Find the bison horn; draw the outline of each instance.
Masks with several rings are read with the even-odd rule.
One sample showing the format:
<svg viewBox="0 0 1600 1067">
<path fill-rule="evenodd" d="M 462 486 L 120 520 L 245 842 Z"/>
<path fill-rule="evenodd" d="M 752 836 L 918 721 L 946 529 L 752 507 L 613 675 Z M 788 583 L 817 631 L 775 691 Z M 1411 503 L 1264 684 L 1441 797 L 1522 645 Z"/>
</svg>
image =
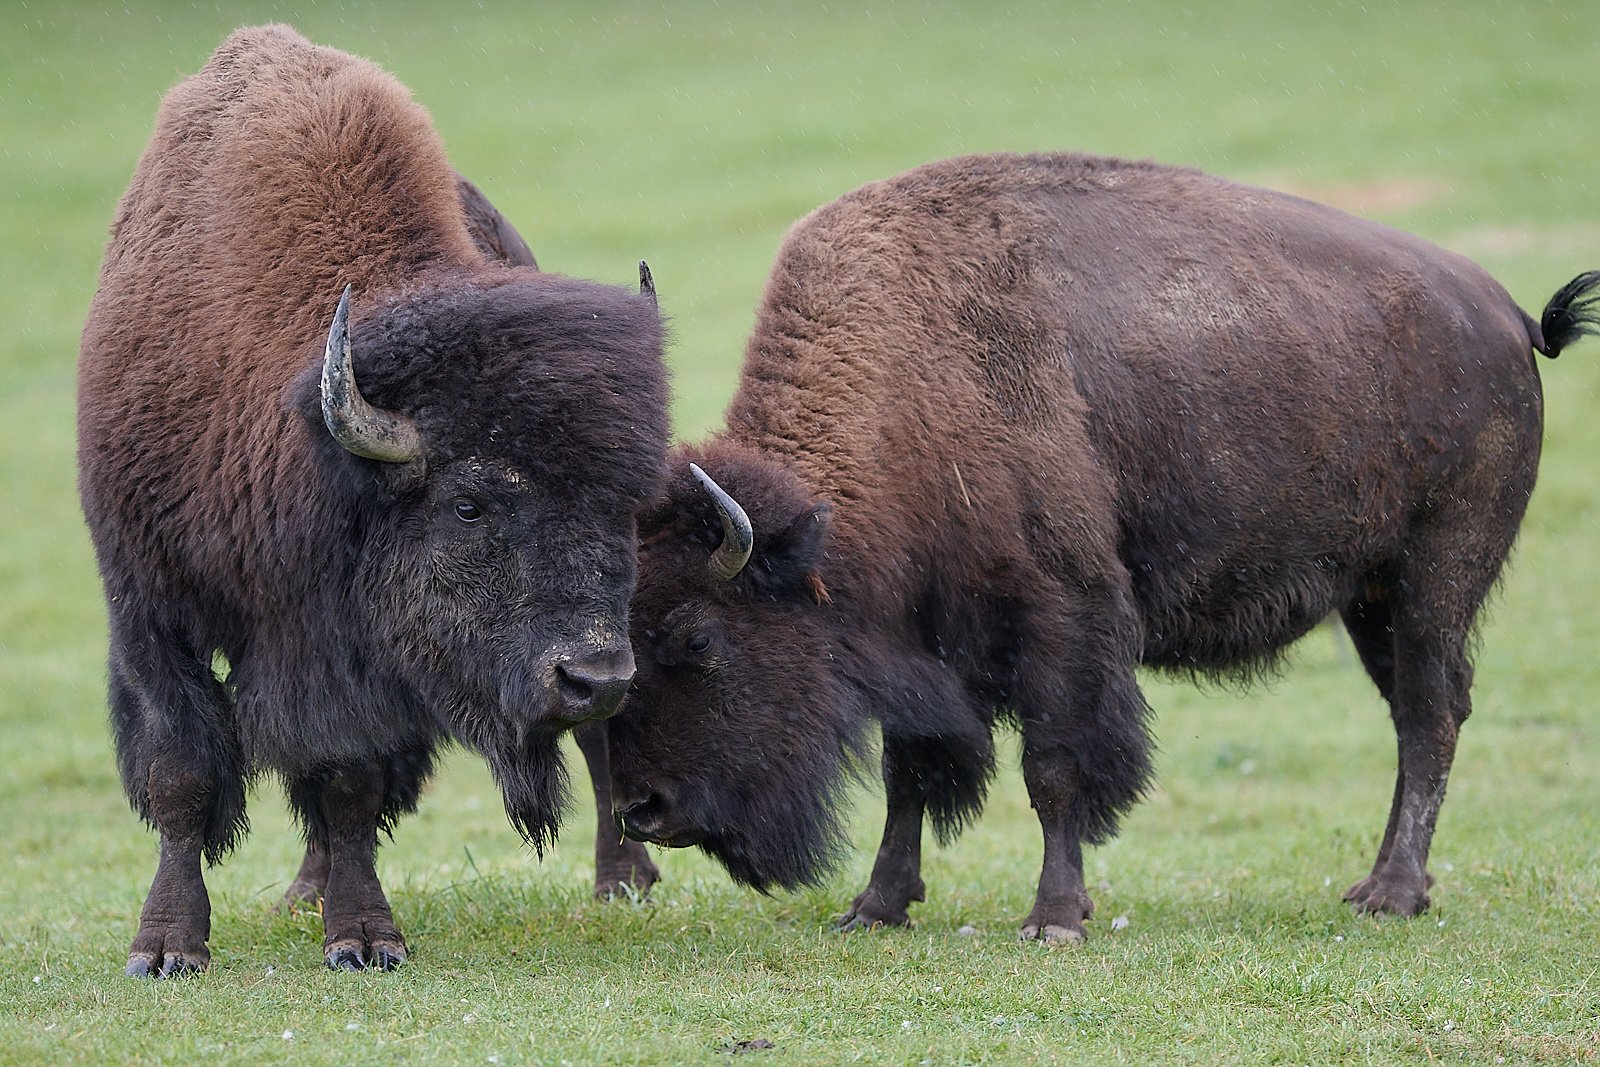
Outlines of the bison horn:
<svg viewBox="0 0 1600 1067">
<path fill-rule="evenodd" d="M 414 423 L 399 414 L 372 407 L 364 400 L 355 382 L 348 325 L 351 288 L 347 285 L 339 302 L 327 342 L 321 380 L 322 411 L 330 434 L 343 448 L 359 456 L 389 463 L 405 463 L 416 459 L 422 452 L 420 435 Z"/>
<path fill-rule="evenodd" d="M 653 308 L 657 306 L 657 299 L 652 276 L 646 261 L 642 260 L 639 263 L 639 292 L 641 297 L 647 297 Z"/>
<path fill-rule="evenodd" d="M 749 519 L 742 507 L 697 465 L 690 463 L 689 469 L 713 498 L 724 530 L 724 541 L 714 552 L 709 562 L 712 573 L 723 581 L 731 580 L 740 573 L 752 555 L 753 547 L 753 530 Z"/>
</svg>

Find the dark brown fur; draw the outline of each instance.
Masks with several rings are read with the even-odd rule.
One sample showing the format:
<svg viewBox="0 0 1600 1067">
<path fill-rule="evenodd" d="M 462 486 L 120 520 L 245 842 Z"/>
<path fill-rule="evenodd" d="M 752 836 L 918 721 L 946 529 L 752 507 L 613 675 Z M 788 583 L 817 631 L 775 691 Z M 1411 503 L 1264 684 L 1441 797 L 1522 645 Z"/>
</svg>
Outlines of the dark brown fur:
<svg viewBox="0 0 1600 1067">
<path fill-rule="evenodd" d="M 1394 815 L 1373 873 L 1348 894 L 1361 908 L 1414 914 L 1427 906 L 1425 860 L 1459 725 L 1469 714 L 1467 636 L 1516 534 L 1536 474 L 1543 408 L 1531 349 L 1554 353 L 1595 321 L 1581 301 L 1596 279 L 1563 298 L 1581 321 L 1549 337 L 1475 264 L 1414 237 L 1306 201 L 1170 167 L 1089 157 L 1004 155 L 946 160 L 855 191 L 796 224 L 768 281 L 724 434 L 673 454 L 666 496 L 642 521 L 641 573 L 631 624 L 641 666 L 629 704 L 608 726 L 618 818 L 636 838 L 704 846 L 748 884 L 790 886 L 817 878 L 841 842 L 834 811 L 844 770 L 869 721 L 881 723 L 888 823 L 871 882 L 844 919 L 847 926 L 907 922 L 907 904 L 922 899 L 920 844 L 924 813 L 945 840 L 980 809 L 993 765 L 992 726 L 1003 717 L 1021 728 L 1025 781 L 1045 834 L 1044 868 L 1024 936 L 1077 940 L 1093 909 L 1082 878 L 1080 843 L 1104 841 L 1150 780 L 1148 713 L 1134 676 L 1140 662 L 1183 672 L 1250 676 L 1332 611 L 1339 611 L 1395 718 L 1401 756 Z M 749 511 L 756 553 L 733 582 L 718 581 L 705 566 L 722 533 L 706 494 L 685 469 L 694 459 Z"/>
<path fill-rule="evenodd" d="M 162 831 L 162 859 L 129 960 L 129 974 L 172 974 L 206 965 L 209 911 L 199 857 L 217 862 L 244 830 L 245 785 L 263 769 L 281 774 L 311 845 L 297 890 L 324 888 L 325 949 L 330 966 L 392 966 L 405 952 L 372 866 L 376 834 L 413 806 L 439 744 L 458 738 L 488 757 L 513 820 L 538 846 L 554 835 L 566 787 L 557 744 L 560 730 L 611 710 L 633 668 L 624 619 L 634 576 L 634 510 L 656 490 L 666 439 L 662 326 L 652 298 L 535 271 L 525 244 L 473 187 L 453 174 L 426 114 L 391 77 L 367 63 L 272 26 L 235 32 L 201 71 L 172 90 L 116 218 L 80 355 L 80 485 L 109 603 L 112 718 L 125 788 L 135 808 Z M 346 283 L 355 293 L 351 333 L 357 379 L 368 399 L 416 426 L 424 451 L 410 462 L 379 462 L 347 452 L 328 434 L 317 385 L 333 310 Z"/>
</svg>

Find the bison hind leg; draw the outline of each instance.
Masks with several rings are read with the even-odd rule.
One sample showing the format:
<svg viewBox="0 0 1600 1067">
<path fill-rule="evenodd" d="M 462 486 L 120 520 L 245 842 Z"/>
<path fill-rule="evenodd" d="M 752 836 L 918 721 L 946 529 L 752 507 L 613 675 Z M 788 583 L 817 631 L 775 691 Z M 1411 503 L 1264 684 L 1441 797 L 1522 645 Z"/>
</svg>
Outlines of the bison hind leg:
<svg viewBox="0 0 1600 1067">
<path fill-rule="evenodd" d="M 1471 627 L 1509 549 L 1511 532 L 1474 523 L 1475 515 L 1449 516 L 1416 532 L 1407 551 L 1396 562 L 1392 581 L 1370 580 L 1342 614 L 1362 662 L 1388 704 L 1396 733 L 1398 754 L 1396 784 L 1384 836 L 1371 872 L 1343 895 L 1360 911 L 1415 916 L 1430 907 L 1429 888 L 1434 882 L 1426 866 L 1461 727 L 1471 712 L 1470 689 L 1473 673 L 1466 649 Z"/>
</svg>

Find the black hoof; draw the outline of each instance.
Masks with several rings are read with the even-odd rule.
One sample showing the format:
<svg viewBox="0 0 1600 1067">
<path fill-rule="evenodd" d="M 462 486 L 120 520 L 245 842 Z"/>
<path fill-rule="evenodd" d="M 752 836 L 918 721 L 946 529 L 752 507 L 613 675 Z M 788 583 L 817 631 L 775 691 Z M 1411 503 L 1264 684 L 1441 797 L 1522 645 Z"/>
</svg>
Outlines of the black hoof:
<svg viewBox="0 0 1600 1067">
<path fill-rule="evenodd" d="M 158 967 L 157 958 L 145 953 L 130 955 L 124 974 L 129 977 L 159 979 L 178 978 L 198 973 L 206 969 L 206 962 L 191 960 L 180 954 L 171 954 L 164 956 Z"/>
<path fill-rule="evenodd" d="M 167 957 L 164 961 L 159 976 L 164 979 L 183 977 L 200 972 L 205 969 L 205 965 L 200 963 L 191 961 L 180 955 Z"/>
<path fill-rule="evenodd" d="M 374 950 L 374 957 L 372 965 L 383 971 L 392 971 L 405 961 L 406 957 L 403 951 L 394 950 L 385 946 L 380 946 Z"/>
<path fill-rule="evenodd" d="M 328 967 L 333 970 L 344 970 L 354 972 L 365 970 L 366 964 L 359 949 L 350 947 L 341 947 L 329 952 L 326 956 L 326 962 Z"/>
<path fill-rule="evenodd" d="M 370 947 L 350 944 L 343 944 L 328 950 L 324 956 L 329 969 L 356 972 L 370 970 L 392 971 L 407 959 L 404 948 L 390 944 L 379 943 Z"/>
</svg>

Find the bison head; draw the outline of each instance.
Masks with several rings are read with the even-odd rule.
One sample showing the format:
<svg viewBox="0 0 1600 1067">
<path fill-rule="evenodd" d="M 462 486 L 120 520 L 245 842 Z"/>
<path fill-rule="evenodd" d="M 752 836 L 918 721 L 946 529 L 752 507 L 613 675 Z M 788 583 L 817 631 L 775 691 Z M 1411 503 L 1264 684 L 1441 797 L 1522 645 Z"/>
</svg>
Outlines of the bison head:
<svg viewBox="0 0 1600 1067">
<path fill-rule="evenodd" d="M 792 473 L 755 453 L 724 444 L 703 452 L 682 450 L 673 455 L 665 497 L 641 518 L 640 576 L 630 623 L 639 669 L 630 699 L 609 726 L 614 813 L 623 832 L 635 839 L 676 846 L 699 845 L 722 862 L 735 879 L 760 889 L 816 882 L 841 850 L 843 839 L 834 804 L 860 742 L 864 715 L 855 688 L 841 678 L 839 658 L 845 656 L 820 575 L 830 529 L 830 508 L 812 497 Z"/>
<path fill-rule="evenodd" d="M 485 754 L 501 786 L 512 821 L 538 846 L 554 832 L 566 785 L 557 743 L 562 729 L 615 712 L 635 673 L 626 617 L 635 577 L 636 513 L 656 492 L 663 472 L 667 428 L 661 321 L 652 296 L 526 271 L 505 271 L 492 277 L 438 278 L 360 300 L 354 317 L 342 301 L 318 373 L 302 376 L 296 400 L 319 446 L 319 459 L 332 474 L 327 502 L 348 568 L 352 618 L 326 620 L 327 639 L 347 645 L 352 674 L 380 673 L 398 678 L 447 732 Z"/>
</svg>

